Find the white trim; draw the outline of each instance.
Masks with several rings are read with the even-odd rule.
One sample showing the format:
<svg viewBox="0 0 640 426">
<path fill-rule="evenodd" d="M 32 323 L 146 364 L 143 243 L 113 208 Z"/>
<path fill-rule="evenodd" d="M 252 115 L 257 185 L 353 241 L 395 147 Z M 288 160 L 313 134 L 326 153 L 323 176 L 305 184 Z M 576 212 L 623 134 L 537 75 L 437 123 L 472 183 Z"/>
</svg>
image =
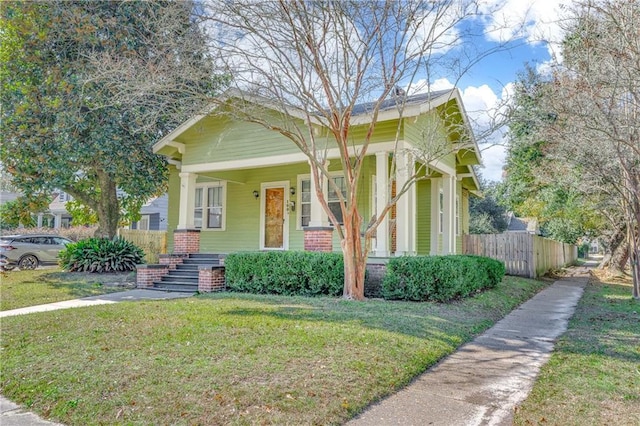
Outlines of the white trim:
<svg viewBox="0 0 640 426">
<path fill-rule="evenodd" d="M 298 174 L 297 177 L 296 202 L 297 203 L 296 210 L 297 208 L 296 215 L 296 230 L 302 231 L 303 227 L 301 226 L 302 208 L 302 181 L 307 180 L 311 182 L 311 174 Z M 310 199 L 309 204 L 312 204 L 312 199 Z"/>
<path fill-rule="evenodd" d="M 378 152 L 375 154 L 376 160 L 376 172 L 375 176 L 376 204 L 374 208 L 377 218 L 378 212 L 382 212 L 387 205 L 390 196 L 389 175 L 389 152 Z M 376 242 L 375 255 L 381 257 L 386 257 L 390 254 L 391 242 L 389 227 L 391 213 L 390 209 L 381 221 L 376 232 Z"/>
<path fill-rule="evenodd" d="M 290 182 L 288 181 L 278 181 L 274 182 L 265 182 L 261 183 L 260 200 L 260 237 L 259 244 L 260 250 L 288 250 L 289 246 L 289 200 L 290 192 L 289 194 Z M 268 248 L 264 246 L 265 234 L 264 230 L 265 226 L 265 218 L 266 208 L 265 204 L 266 196 L 266 190 L 272 188 L 284 188 L 283 205 L 283 248 Z"/>
<path fill-rule="evenodd" d="M 218 181 L 216 182 L 211 182 L 197 183 L 194 187 L 194 200 L 195 198 L 195 191 L 199 188 L 203 188 L 203 204 L 202 225 L 199 229 L 203 232 L 221 232 L 226 230 L 227 195 L 227 190 L 228 186 L 226 181 Z M 207 219 L 205 212 L 207 208 L 208 200 L 207 202 L 208 193 L 207 189 L 212 187 L 222 187 L 222 203 L 221 226 L 220 228 L 209 228 L 204 226 Z M 194 216 L 195 206 L 191 213 L 192 217 Z"/>
<path fill-rule="evenodd" d="M 182 171 L 195 173 L 232 170 L 251 169 L 259 167 L 264 167 L 293 164 L 309 161 L 309 157 L 301 152 L 289 154 L 254 158 L 239 160 L 231 160 L 219 162 L 207 163 L 201 163 L 182 166 Z M 367 155 L 383 151 L 387 151 L 392 152 L 396 146 L 398 150 L 402 150 L 410 146 L 404 141 L 399 141 L 397 144 L 394 141 L 370 144 L 367 149 Z M 327 149 L 327 159 L 340 159 L 340 153 L 338 148 Z M 354 151 L 362 149 L 363 145 L 357 145 L 353 147 Z"/>
<path fill-rule="evenodd" d="M 157 153 L 161 149 L 166 146 L 167 146 L 183 133 L 191 127 L 208 115 L 206 114 L 199 114 L 194 116 L 187 120 L 152 146 L 153 153 Z"/>
<path fill-rule="evenodd" d="M 308 156 L 300 152 L 289 154 L 279 155 L 238 160 L 231 160 L 218 162 L 202 163 L 188 165 L 182 164 L 181 172 L 199 173 L 221 171 L 249 169 L 294 164 L 310 161 Z M 371 155 L 380 152 L 397 152 L 398 154 L 412 147 L 408 142 L 402 140 L 397 143 L 393 142 L 386 142 L 370 144 L 367 149 L 367 155 Z M 451 167 L 439 160 L 429 162 L 428 166 L 434 169 L 438 172 L 451 175 L 455 175 L 455 168 Z M 327 150 L 327 160 L 340 158 L 340 151 L 336 148 Z M 352 150 L 357 151 L 362 149 L 363 145 L 355 145 Z"/>
</svg>

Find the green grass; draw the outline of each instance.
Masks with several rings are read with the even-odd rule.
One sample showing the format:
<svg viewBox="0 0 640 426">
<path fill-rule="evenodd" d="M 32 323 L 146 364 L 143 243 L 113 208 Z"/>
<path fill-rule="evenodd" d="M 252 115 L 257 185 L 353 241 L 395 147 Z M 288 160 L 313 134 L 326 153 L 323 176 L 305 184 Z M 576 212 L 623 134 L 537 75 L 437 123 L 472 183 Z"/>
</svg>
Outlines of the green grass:
<svg viewBox="0 0 640 426">
<path fill-rule="evenodd" d="M 103 424 L 297 424 L 339 424 L 355 415 L 371 403 L 395 391 L 547 285 L 543 282 L 508 277 L 498 288 L 452 304 L 371 301 L 359 302 L 330 298 L 299 298 L 222 293 L 169 301 L 130 302 L 4 318 L 2 326 L 2 376 L 0 393 L 42 415 L 70 425 Z"/>
<path fill-rule="evenodd" d="M 631 287 L 627 285 L 600 282 L 594 279 L 588 286 L 565 335 L 560 339 L 550 360 L 542 369 L 541 374 L 528 398 L 516 411 L 515 423 L 519 425 L 551 424 L 556 425 L 640 425 L 640 302 L 632 300 Z"/>
<path fill-rule="evenodd" d="M 4 311 L 14 309 L 102 294 L 123 290 L 122 285 L 112 285 L 114 280 L 121 280 L 125 278 L 122 274 L 102 274 L 68 273 L 61 272 L 57 269 L 38 269 L 36 270 L 17 270 L 3 273 L 0 279 L 0 311 Z"/>
</svg>

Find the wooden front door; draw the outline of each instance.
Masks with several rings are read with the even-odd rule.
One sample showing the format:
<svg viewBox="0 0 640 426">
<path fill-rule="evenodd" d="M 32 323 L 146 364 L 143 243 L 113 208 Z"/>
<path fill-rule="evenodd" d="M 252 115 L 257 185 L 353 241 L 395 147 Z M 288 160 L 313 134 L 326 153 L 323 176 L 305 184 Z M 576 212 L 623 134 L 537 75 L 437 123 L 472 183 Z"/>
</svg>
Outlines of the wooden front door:
<svg viewBox="0 0 640 426">
<path fill-rule="evenodd" d="M 264 190 L 264 210 L 263 249 L 285 249 L 285 224 L 286 220 L 285 209 L 285 187 L 266 187 Z"/>
</svg>

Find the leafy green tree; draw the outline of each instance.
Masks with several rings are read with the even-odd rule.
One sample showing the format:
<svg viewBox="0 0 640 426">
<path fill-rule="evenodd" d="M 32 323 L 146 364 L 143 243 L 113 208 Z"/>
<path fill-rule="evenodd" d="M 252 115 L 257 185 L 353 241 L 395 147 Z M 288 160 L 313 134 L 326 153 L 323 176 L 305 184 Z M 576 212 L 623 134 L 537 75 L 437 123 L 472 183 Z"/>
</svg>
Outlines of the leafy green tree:
<svg viewBox="0 0 640 426">
<path fill-rule="evenodd" d="M 567 35 L 562 46 L 563 63 L 556 64 L 549 78 L 543 79 L 537 75 L 521 84 L 516 103 L 511 144 L 515 152 L 520 146 L 531 147 L 537 141 L 542 141 L 540 152 L 545 160 L 530 166 L 534 190 L 520 204 L 513 187 L 525 180 L 515 172 L 505 187 L 505 198 L 514 205 L 537 209 L 544 220 L 547 231 L 572 242 L 582 226 L 584 234 L 595 231 L 609 239 L 604 245 L 609 248 L 611 257 L 610 268 L 622 271 L 630 260 L 634 281 L 633 296 L 640 299 L 640 120 L 640 47 L 635 36 L 640 23 L 640 3 L 623 0 L 583 0 L 567 9 L 567 19 L 562 21 Z M 508 171 L 518 169 L 508 165 Z"/>
<path fill-rule="evenodd" d="M 12 182 L 26 194 L 62 189 L 96 214 L 99 222 L 98 236 L 114 237 L 121 215 L 121 204 L 137 204 L 165 190 L 167 169 L 164 160 L 150 151 L 152 144 L 203 105 L 206 97 L 213 94 L 220 81 L 212 76 L 212 66 L 202 42 L 201 30 L 193 18 L 193 3 L 166 1 L 142 2 L 117 2 L 51 1 L 47 2 L 8 2 L 1 7 L 0 42 L 3 46 L 0 66 L 1 134 L 0 161 L 12 177 Z M 119 200 L 116 190 L 123 190 L 126 195 Z M 123 84 L 113 85 L 114 75 Z M 189 87 L 189 91 L 170 89 Z"/>
<path fill-rule="evenodd" d="M 27 227 L 31 227 L 36 225 L 33 214 L 46 210 L 50 201 L 48 198 L 40 194 L 40 195 L 28 197 L 23 196 L 11 201 L 9 201 L 0 206 L 0 229 L 13 229 L 17 228 L 21 225 Z"/>
<path fill-rule="evenodd" d="M 470 233 L 475 234 L 479 234 L 500 233 L 505 231 L 507 227 L 506 210 L 498 201 L 496 197 L 496 192 L 497 184 L 492 182 L 488 183 L 480 178 L 481 189 L 484 195 L 482 198 L 470 197 L 470 204 L 469 208 L 470 212 Z"/>
</svg>

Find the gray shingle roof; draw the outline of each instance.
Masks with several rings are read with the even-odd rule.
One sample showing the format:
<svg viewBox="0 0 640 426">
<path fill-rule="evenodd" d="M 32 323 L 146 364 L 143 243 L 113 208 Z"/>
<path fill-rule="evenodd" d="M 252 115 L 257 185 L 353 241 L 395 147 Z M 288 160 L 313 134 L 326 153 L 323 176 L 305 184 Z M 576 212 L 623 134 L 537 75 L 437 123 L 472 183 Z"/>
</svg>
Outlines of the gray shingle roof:
<svg viewBox="0 0 640 426">
<path fill-rule="evenodd" d="M 451 89 L 436 91 L 408 96 L 405 98 L 401 96 L 399 97 L 392 96 L 382 102 L 379 110 L 380 112 L 396 108 L 398 101 L 402 102 L 404 99 L 404 106 L 418 105 L 430 101 L 450 92 L 451 92 Z M 376 102 L 367 102 L 369 103 L 356 104 L 352 111 L 352 115 L 358 115 L 370 113 L 372 112 Z"/>
</svg>

